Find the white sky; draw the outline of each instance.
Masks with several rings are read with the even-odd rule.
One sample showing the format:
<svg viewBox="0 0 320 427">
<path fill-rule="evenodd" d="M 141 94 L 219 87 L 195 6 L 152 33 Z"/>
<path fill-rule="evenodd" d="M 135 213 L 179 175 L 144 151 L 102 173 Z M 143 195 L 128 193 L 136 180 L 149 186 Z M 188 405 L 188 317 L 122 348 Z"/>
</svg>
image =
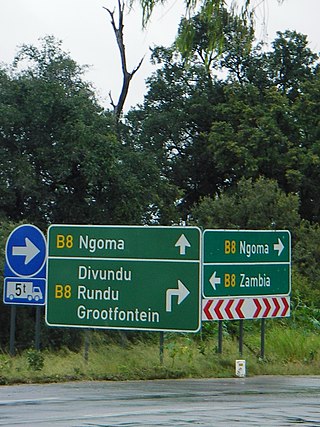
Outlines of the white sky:
<svg viewBox="0 0 320 427">
<path fill-rule="evenodd" d="M 38 39 L 47 35 L 52 35 L 63 41 L 63 49 L 71 54 L 71 57 L 81 65 L 87 64 L 91 67 L 85 78 L 94 84 L 98 95 L 104 106 L 110 107 L 108 92 L 112 92 L 113 97 L 116 101 L 121 85 L 121 73 L 119 55 L 110 22 L 110 18 L 103 6 L 114 9 L 116 0 L 0 0 L 0 62 L 11 63 L 19 45 L 24 43 L 38 45 Z M 165 7 L 159 7 L 146 31 L 141 29 L 141 13 L 137 4 L 135 10 L 125 17 L 125 27 L 124 31 L 129 72 L 135 67 L 143 56 L 145 56 L 142 66 L 133 79 L 126 105 L 126 109 L 142 101 L 146 90 L 144 82 L 154 69 L 149 61 L 149 47 L 157 45 L 169 46 L 174 40 L 179 22 L 184 10 L 182 0 L 169 0 Z M 254 0 L 257 5 L 256 16 L 258 20 L 256 33 L 258 37 L 263 37 L 266 42 L 273 42 L 276 31 L 295 30 L 307 35 L 313 52 L 320 52 L 320 0 L 285 0 L 281 7 L 276 0 L 266 0 L 261 4 L 260 0 Z"/>
</svg>

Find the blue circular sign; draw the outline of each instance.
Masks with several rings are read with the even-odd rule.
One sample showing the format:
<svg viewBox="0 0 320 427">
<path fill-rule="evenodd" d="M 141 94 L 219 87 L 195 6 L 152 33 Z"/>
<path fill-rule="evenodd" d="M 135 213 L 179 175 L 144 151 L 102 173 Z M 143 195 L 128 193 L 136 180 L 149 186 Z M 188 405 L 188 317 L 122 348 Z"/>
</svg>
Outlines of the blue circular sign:
<svg viewBox="0 0 320 427">
<path fill-rule="evenodd" d="M 31 225 L 21 225 L 12 231 L 8 238 L 6 245 L 6 261 L 8 266 L 14 275 L 25 277 L 31 277 L 39 273 L 44 266 L 46 259 L 46 240 L 41 230 L 35 226 Z"/>
</svg>

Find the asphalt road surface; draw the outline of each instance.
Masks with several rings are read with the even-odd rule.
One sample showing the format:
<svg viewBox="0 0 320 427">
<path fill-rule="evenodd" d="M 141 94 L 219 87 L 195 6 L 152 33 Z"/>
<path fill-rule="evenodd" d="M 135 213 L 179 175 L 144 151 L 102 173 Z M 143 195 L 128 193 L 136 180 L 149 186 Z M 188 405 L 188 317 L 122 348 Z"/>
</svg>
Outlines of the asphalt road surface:
<svg viewBox="0 0 320 427">
<path fill-rule="evenodd" d="M 170 380 L 111 382 L 77 382 L 61 384 L 0 386 L 0 426 L 53 427 L 86 427 L 176 426 L 223 426 L 227 427 L 272 426 L 280 427 L 291 426 L 320 426 L 320 377 L 290 377 L 261 376 L 242 378 L 197 380 Z"/>
</svg>

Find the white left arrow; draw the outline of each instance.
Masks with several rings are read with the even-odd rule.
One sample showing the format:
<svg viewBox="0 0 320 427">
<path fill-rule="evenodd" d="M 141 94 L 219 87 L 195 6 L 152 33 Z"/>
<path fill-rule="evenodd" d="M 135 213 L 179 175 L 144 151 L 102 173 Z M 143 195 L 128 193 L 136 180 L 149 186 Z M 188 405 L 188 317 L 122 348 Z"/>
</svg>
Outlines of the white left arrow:
<svg viewBox="0 0 320 427">
<path fill-rule="evenodd" d="M 184 234 L 182 234 L 177 241 L 175 245 L 175 247 L 179 247 L 180 256 L 181 255 L 185 255 L 186 251 L 186 247 L 191 247 L 191 245 L 189 241 L 187 239 Z"/>
<path fill-rule="evenodd" d="M 284 248 L 284 246 L 280 238 L 278 238 L 278 243 L 275 243 L 274 246 L 274 250 L 277 251 L 278 251 L 278 255 L 279 257 L 282 252 Z"/>
<path fill-rule="evenodd" d="M 172 297 L 174 296 L 178 296 L 177 304 L 180 305 L 190 293 L 190 292 L 180 280 L 178 280 L 178 288 L 174 289 L 167 289 L 166 294 L 166 311 L 171 313 L 172 309 Z"/>
<path fill-rule="evenodd" d="M 217 274 L 215 270 L 214 272 L 209 279 L 209 281 L 215 291 L 216 291 L 216 286 L 217 284 L 221 284 L 221 278 L 216 276 L 218 275 Z"/>
<path fill-rule="evenodd" d="M 25 246 L 13 246 L 12 249 L 12 255 L 15 256 L 24 256 L 25 258 L 24 264 L 27 265 L 40 251 L 37 246 L 36 246 L 30 241 L 28 237 L 26 237 L 25 240 Z"/>
</svg>

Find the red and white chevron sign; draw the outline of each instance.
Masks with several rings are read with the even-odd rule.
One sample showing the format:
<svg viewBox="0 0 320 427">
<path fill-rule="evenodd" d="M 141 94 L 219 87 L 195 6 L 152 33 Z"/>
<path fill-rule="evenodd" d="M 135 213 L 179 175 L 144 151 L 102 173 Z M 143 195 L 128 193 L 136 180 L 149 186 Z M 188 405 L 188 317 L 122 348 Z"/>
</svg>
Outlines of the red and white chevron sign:
<svg viewBox="0 0 320 427">
<path fill-rule="evenodd" d="M 242 298 L 230 298 L 208 299 L 202 299 L 202 321 L 211 320 L 228 320 L 251 319 L 265 318 L 288 317 L 290 316 L 290 296 L 278 296 L 274 297 Z"/>
</svg>

